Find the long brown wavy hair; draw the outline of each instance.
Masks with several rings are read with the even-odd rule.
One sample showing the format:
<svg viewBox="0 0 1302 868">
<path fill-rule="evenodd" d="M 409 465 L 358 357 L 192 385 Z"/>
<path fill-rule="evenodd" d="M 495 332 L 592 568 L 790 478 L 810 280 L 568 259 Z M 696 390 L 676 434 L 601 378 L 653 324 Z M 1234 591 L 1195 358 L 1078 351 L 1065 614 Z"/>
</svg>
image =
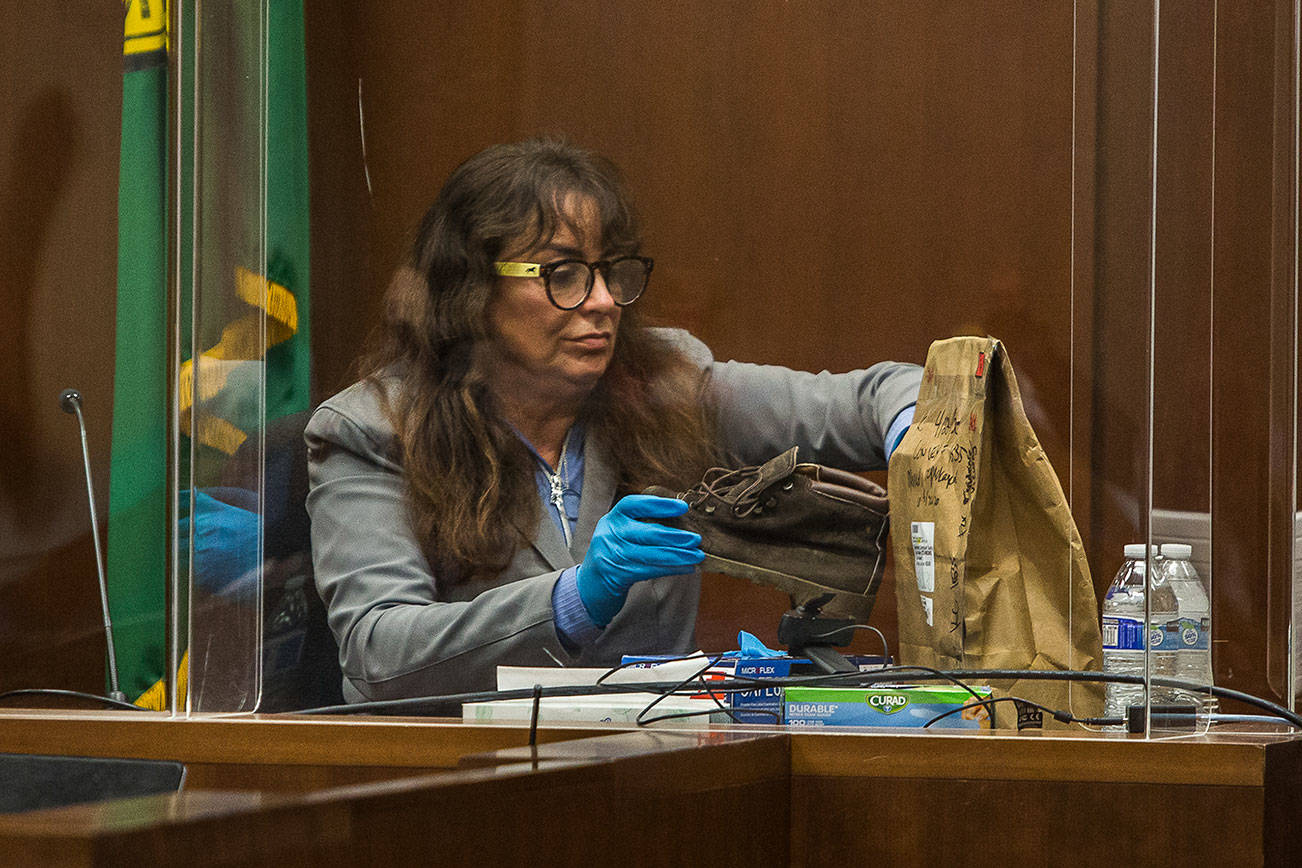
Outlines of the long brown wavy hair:
<svg viewBox="0 0 1302 868">
<path fill-rule="evenodd" d="M 383 396 L 396 433 L 405 469 L 413 524 L 442 580 L 457 582 L 490 577 L 502 570 L 518 548 L 529 543 L 540 516 L 533 457 L 504 419 L 483 373 L 476 366 L 475 345 L 489 338 L 486 312 L 497 282 L 492 266 L 510 246 L 536 247 L 550 239 L 567 218 L 563 203 L 577 195 L 595 207 L 605 249 L 636 252 L 641 244 L 640 226 L 619 173 L 607 159 L 563 141 L 536 139 L 487 148 L 457 167 L 419 224 L 408 262 L 388 290 L 382 324 L 361 369 Z M 624 308 L 611 363 L 586 403 L 580 420 L 614 462 L 619 493 L 637 491 L 653 482 L 682 488 L 696 481 L 714 457 L 712 430 L 696 367 L 645 325 L 635 304 Z"/>
</svg>

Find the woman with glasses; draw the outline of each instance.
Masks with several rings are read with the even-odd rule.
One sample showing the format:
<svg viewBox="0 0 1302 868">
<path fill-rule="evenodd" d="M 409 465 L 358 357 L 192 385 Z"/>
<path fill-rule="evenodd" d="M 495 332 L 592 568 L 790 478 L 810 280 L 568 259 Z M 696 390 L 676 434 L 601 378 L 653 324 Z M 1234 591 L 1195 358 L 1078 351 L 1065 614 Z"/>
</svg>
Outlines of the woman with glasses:
<svg viewBox="0 0 1302 868">
<path fill-rule="evenodd" d="M 655 522 L 687 511 L 681 500 L 636 494 L 654 483 L 682 491 L 718 462 L 759 463 L 795 444 L 812 460 L 852 469 L 878 468 L 906 425 L 921 377 L 916 366 L 885 363 L 846 375 L 810 374 L 767 366 L 715 362 L 705 345 L 680 330 L 652 328 L 640 321 L 637 300 L 647 289 L 655 263 L 642 254 L 639 227 L 616 169 L 605 159 L 561 141 L 535 140 L 487 148 L 456 169 L 421 222 L 409 261 L 390 289 L 377 344 L 364 363 L 365 379 L 322 404 L 307 427 L 315 579 L 340 648 L 344 696 L 355 701 L 492 689 L 498 664 L 608 666 L 627 653 L 682 653 L 692 651 L 702 553 L 699 535 Z"/>
</svg>

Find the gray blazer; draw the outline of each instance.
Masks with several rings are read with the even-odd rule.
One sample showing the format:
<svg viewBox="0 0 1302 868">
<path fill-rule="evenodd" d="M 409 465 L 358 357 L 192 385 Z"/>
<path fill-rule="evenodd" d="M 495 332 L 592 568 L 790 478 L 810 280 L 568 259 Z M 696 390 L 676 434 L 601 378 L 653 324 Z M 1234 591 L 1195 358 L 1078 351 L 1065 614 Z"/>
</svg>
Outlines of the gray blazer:
<svg viewBox="0 0 1302 868">
<path fill-rule="evenodd" d="M 547 652 L 569 665 L 609 667 L 625 653 L 676 654 L 693 651 L 700 572 L 640 582 L 631 589 L 627 602 L 595 642 L 572 655 L 561 645 L 553 619 L 552 589 L 561 571 L 582 561 L 598 520 L 613 506 L 616 485 L 609 458 L 588 438 L 580 513 L 570 549 L 550 514 L 542 513 L 531 545 L 516 552 L 507 569 L 489 581 L 443 584 L 434 576 L 408 519 L 403 472 L 393 432 L 373 388 L 360 382 L 322 403 L 307 426 L 310 487 L 308 498 L 315 579 L 340 649 L 344 698 L 357 701 L 494 689 L 496 665 L 554 665 Z M 916 399 L 922 371 L 917 366 L 886 362 L 846 374 L 806 373 L 779 367 L 715 361 L 704 344 L 679 329 L 661 331 L 701 368 L 702 384 L 718 407 L 722 445 L 734 465 L 759 463 L 797 444 L 802 458 L 854 471 L 884 467 L 883 436 L 897 413 Z"/>
</svg>

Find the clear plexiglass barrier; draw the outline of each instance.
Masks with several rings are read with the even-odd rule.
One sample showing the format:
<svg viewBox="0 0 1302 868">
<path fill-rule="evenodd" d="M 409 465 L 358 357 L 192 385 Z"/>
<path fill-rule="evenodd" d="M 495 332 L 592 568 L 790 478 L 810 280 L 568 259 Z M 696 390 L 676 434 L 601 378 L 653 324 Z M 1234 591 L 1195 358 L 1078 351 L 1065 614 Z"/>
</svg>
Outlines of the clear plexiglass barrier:
<svg viewBox="0 0 1302 868">
<path fill-rule="evenodd" d="M 268 329 L 266 159 L 267 119 L 267 69 L 265 11 L 256 4 L 199 3 L 179 7 L 181 26 L 177 46 L 179 82 L 181 194 L 178 198 L 182 232 L 180 282 L 183 311 L 179 333 L 183 363 L 178 384 L 178 454 L 187 471 L 181 506 L 192 518 L 175 599 L 183 606 L 174 619 L 180 629 L 172 663 L 188 677 L 174 707 L 196 712 L 253 710 L 259 702 L 265 572 L 264 535 L 267 505 L 263 471 L 263 426 L 266 408 L 264 351 Z"/>
<path fill-rule="evenodd" d="M 637 200 L 655 273 L 639 306 L 704 340 L 716 358 L 843 372 L 886 359 L 926 363 L 936 341 L 961 335 L 997 338 L 1021 403 L 977 366 L 934 358 L 906 447 L 917 464 L 892 489 L 894 556 L 871 617 L 897 661 L 957 670 L 1060 669 L 1131 674 L 1132 684 L 973 675 L 998 696 L 1028 697 L 1097 728 L 1125 729 L 1124 717 L 1155 738 L 1221 727 L 1274 729 L 1266 709 L 1210 690 L 1212 684 L 1294 710 L 1302 665 L 1302 507 L 1298 453 L 1298 9 L 1292 1 L 1252 10 L 1215 2 L 938 3 L 693 5 L 691 26 L 652 3 L 594 15 L 604 4 L 516 2 L 482 18 L 433 2 L 372 9 L 347 25 L 321 10 L 293 22 L 277 3 L 179 4 L 176 268 L 178 534 L 171 662 L 177 707 L 194 712 L 273 711 L 340 698 L 336 651 L 313 580 L 306 511 L 305 411 L 353 382 L 356 360 L 422 214 L 453 167 L 489 143 L 558 133 L 618 163 Z M 707 573 L 696 631 L 702 649 L 727 651 L 745 629 L 770 644 L 787 600 L 773 589 Z M 1065 725 L 1024 705 L 995 704 L 1000 725 Z M 881 643 L 863 631 L 850 650 L 875 654 Z"/>
<path fill-rule="evenodd" d="M 309 403 L 307 295 L 307 178 L 302 19 L 291 4 L 197 2 L 180 6 L 176 95 L 180 109 L 177 162 L 180 166 L 178 304 L 178 458 L 182 519 L 175 587 L 173 671 L 186 673 L 172 682 L 178 691 L 174 707 L 194 712 L 274 710 L 285 705 L 285 675 L 301 662 L 311 590 L 310 552 L 303 506 L 306 483 L 301 433 Z"/>
</svg>

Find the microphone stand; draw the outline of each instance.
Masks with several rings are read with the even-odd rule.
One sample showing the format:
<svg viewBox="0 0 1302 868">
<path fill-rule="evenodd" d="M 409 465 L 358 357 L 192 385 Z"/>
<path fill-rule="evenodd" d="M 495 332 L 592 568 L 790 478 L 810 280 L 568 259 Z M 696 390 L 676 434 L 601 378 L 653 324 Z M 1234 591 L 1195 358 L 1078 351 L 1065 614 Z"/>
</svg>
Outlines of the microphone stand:
<svg viewBox="0 0 1302 868">
<path fill-rule="evenodd" d="M 89 507 L 99 584 L 99 588 L 107 648 L 110 680 L 109 698 L 122 702 L 127 702 L 125 694 L 120 690 L 108 598 L 104 560 L 102 552 L 94 497 L 87 437 L 81 406 L 81 395 L 77 390 L 69 388 L 60 393 L 60 405 L 64 412 L 75 414 L 79 425 Z"/>
</svg>

